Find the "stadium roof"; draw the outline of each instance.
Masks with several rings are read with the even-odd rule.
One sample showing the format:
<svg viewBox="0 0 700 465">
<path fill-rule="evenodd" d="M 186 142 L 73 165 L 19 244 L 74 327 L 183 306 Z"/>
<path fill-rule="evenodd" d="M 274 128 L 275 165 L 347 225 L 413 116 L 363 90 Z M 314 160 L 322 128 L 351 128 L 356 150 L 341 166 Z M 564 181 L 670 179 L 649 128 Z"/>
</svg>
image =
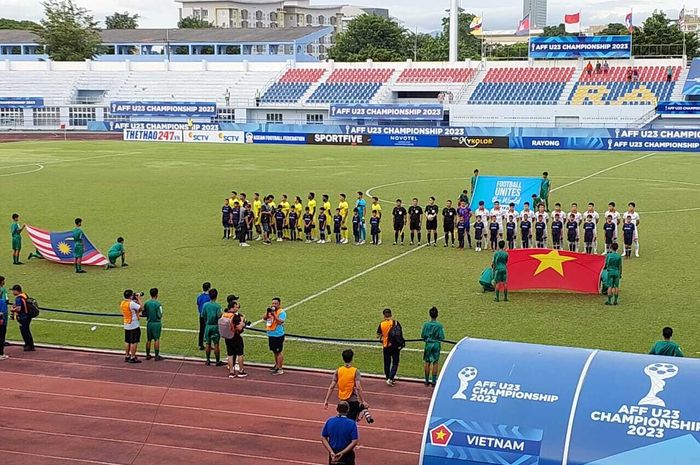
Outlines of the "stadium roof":
<svg viewBox="0 0 700 465">
<path fill-rule="evenodd" d="M 221 28 L 199 29 L 107 29 L 101 31 L 102 40 L 104 44 L 136 44 L 173 43 L 202 43 L 206 44 L 217 43 L 289 43 L 301 40 L 311 35 L 321 34 L 327 30 L 328 34 L 332 32 L 331 28 L 324 26 L 317 26 L 313 27 L 265 28 Z M 17 30 L 0 30 L 0 44 L 25 44 L 38 43 L 38 36 L 32 32 Z"/>
</svg>

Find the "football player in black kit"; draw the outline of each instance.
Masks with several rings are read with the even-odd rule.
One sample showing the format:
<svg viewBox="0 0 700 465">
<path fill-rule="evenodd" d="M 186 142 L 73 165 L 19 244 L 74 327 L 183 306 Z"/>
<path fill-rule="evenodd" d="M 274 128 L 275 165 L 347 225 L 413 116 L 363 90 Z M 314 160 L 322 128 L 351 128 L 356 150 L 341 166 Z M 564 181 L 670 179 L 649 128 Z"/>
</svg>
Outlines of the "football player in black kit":
<svg viewBox="0 0 700 465">
<path fill-rule="evenodd" d="M 452 201 L 447 199 L 446 206 L 442 211 L 443 221 L 445 237 L 445 242 L 444 247 L 448 247 L 448 242 L 452 241 L 451 242 L 451 246 L 454 247 L 455 243 L 454 231 L 455 227 L 455 220 L 457 213 L 456 209 L 452 207 Z"/>
<path fill-rule="evenodd" d="M 594 251 L 595 234 L 596 230 L 596 225 L 593 220 L 593 215 L 588 214 L 585 222 L 583 226 L 584 234 L 585 253 L 592 254 Z"/>
<path fill-rule="evenodd" d="M 485 226 L 482 220 L 482 215 L 476 215 L 476 220 L 473 226 L 474 228 L 476 252 L 480 252 L 482 250 L 483 242 L 484 226 Z"/>
<path fill-rule="evenodd" d="M 546 239 L 546 223 L 544 220 L 544 215 L 538 215 L 538 220 L 535 224 L 535 239 L 537 248 L 545 248 L 546 244 L 545 237 Z"/>
<path fill-rule="evenodd" d="M 522 247 L 526 249 L 530 247 L 530 241 L 532 237 L 532 224 L 528 215 L 524 214 L 522 219 L 520 223 L 521 237 L 521 241 Z"/>
<path fill-rule="evenodd" d="M 437 219 L 438 211 L 438 207 L 435 203 L 435 197 L 430 196 L 429 200 L 429 204 L 425 208 L 428 245 L 430 245 L 431 241 L 431 233 L 433 238 L 433 246 L 436 246 L 437 238 L 437 231 L 438 223 Z"/>
<path fill-rule="evenodd" d="M 513 215 L 509 215 L 506 225 L 506 238 L 508 246 L 508 249 L 514 249 L 515 247 L 517 223 L 516 225 L 515 219 Z"/>
<path fill-rule="evenodd" d="M 414 239 L 417 234 L 417 243 L 420 245 L 422 238 L 422 234 L 421 230 L 422 226 L 422 221 L 423 209 L 418 204 L 418 199 L 413 197 L 412 201 L 412 205 L 409 207 L 408 211 L 410 226 L 410 245 L 414 245 Z"/>
<path fill-rule="evenodd" d="M 228 201 L 228 198 L 226 198 L 223 205 L 221 210 L 222 216 L 222 224 L 224 232 L 222 239 L 230 239 L 231 235 L 231 208 Z"/>
<path fill-rule="evenodd" d="M 563 228 L 564 226 L 559 213 L 554 213 L 554 219 L 551 225 L 552 239 L 552 243 L 553 249 L 557 250 L 561 250 L 563 242 Z"/>
<path fill-rule="evenodd" d="M 394 245 L 398 245 L 396 244 L 399 243 L 399 236 L 401 245 L 403 245 L 404 239 L 404 233 L 405 221 L 407 213 L 406 209 L 402 205 L 401 199 L 396 199 L 396 205 L 392 211 L 394 227 L 394 234 L 395 236 Z"/>
</svg>

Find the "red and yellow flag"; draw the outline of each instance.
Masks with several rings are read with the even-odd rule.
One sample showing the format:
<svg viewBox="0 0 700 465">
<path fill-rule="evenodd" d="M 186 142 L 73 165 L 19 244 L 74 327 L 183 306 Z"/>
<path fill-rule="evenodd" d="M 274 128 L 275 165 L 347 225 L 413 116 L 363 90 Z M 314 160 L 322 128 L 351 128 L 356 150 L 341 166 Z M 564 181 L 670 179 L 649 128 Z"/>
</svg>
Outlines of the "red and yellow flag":
<svg viewBox="0 0 700 465">
<path fill-rule="evenodd" d="M 509 256 L 507 265 L 509 290 L 553 289 L 595 294 L 599 292 L 600 277 L 605 264 L 605 256 L 586 254 L 559 250 L 541 249 L 514 249 L 508 251 Z"/>
</svg>

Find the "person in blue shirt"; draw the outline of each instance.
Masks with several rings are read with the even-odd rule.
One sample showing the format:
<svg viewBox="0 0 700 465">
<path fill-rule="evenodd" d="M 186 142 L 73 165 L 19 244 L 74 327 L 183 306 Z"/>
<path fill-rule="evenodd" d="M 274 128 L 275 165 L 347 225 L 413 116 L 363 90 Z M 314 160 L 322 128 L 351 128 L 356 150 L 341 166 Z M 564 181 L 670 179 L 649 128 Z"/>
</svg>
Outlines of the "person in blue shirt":
<svg viewBox="0 0 700 465">
<path fill-rule="evenodd" d="M 366 206 L 366 202 L 361 191 L 357 191 L 358 198 L 356 202 L 356 208 L 358 209 L 358 213 L 360 218 L 360 245 L 365 244 L 366 240 L 365 216 Z"/>
<path fill-rule="evenodd" d="M 562 233 L 564 225 L 559 214 L 555 213 L 551 226 L 552 240 L 552 248 L 559 251 L 562 247 L 563 241 L 563 237 Z"/>
<path fill-rule="evenodd" d="M 338 207 L 334 216 L 333 217 L 333 231 L 336 240 L 336 244 L 341 244 L 342 240 L 342 232 L 343 218 L 340 213 L 340 209 Z"/>
<path fill-rule="evenodd" d="M 538 220 L 535 224 L 535 239 L 537 248 L 545 248 L 546 244 L 545 237 L 546 239 L 546 223 L 544 219 L 543 215 L 538 215 Z"/>
<path fill-rule="evenodd" d="M 281 299 L 278 297 L 274 297 L 270 307 L 268 307 L 265 315 L 261 319 L 265 322 L 268 339 L 268 345 L 270 350 L 273 354 L 275 363 L 271 370 L 273 375 L 280 375 L 284 374 L 283 367 L 284 358 L 283 353 L 283 349 L 285 338 L 285 332 L 286 312 L 281 305 Z"/>
<path fill-rule="evenodd" d="M 513 216 L 514 215 L 509 215 L 508 220 L 506 224 L 506 238 L 509 249 L 514 249 L 516 241 L 516 233 L 517 225 Z"/>
<path fill-rule="evenodd" d="M 372 245 L 379 245 L 380 223 L 380 218 L 378 214 L 378 211 L 374 210 L 371 217 L 370 222 L 372 241 Z"/>
<path fill-rule="evenodd" d="M 356 422 L 348 418 L 349 406 L 348 402 L 342 401 L 337 404 L 337 411 L 338 415 L 327 420 L 321 432 L 322 442 L 329 455 L 329 464 L 344 465 L 355 465 L 355 455 L 354 450 L 358 443 L 359 437 L 358 430 Z"/>
<path fill-rule="evenodd" d="M 222 217 L 223 235 L 222 239 L 230 239 L 231 235 L 231 212 L 232 208 L 229 204 L 229 199 L 225 197 L 224 203 L 221 209 Z"/>
<path fill-rule="evenodd" d="M 205 321 L 203 314 L 203 309 L 204 305 L 210 301 L 208 293 L 211 287 L 211 282 L 204 282 L 202 285 L 202 293 L 197 296 L 196 302 L 198 311 L 199 321 L 198 344 L 199 350 L 204 350 L 205 348 L 203 342 L 204 337 Z"/>
<path fill-rule="evenodd" d="M 520 223 L 521 237 L 521 241 L 522 247 L 526 249 L 530 247 L 530 241 L 532 237 L 532 231 L 531 233 L 532 224 L 527 214 L 526 213 Z"/>
<path fill-rule="evenodd" d="M 290 238 L 291 241 L 295 242 L 297 239 L 297 225 L 299 218 L 297 213 L 295 209 L 291 209 L 288 216 L 288 223 Z"/>
<path fill-rule="evenodd" d="M 356 206 L 353 210 L 352 225 L 355 245 L 361 245 L 362 241 L 361 237 L 363 225 L 362 224 L 362 219 L 359 214 L 359 210 Z"/>
<path fill-rule="evenodd" d="M 320 239 L 318 243 L 322 244 L 326 243 L 327 222 L 327 218 L 326 212 L 324 207 L 321 207 L 319 211 L 319 215 L 318 219 L 319 227 Z"/>
<path fill-rule="evenodd" d="M 489 224 L 489 238 L 490 246 L 493 251 L 497 250 L 498 241 L 500 240 L 501 236 L 501 224 L 498 220 L 497 216 L 493 215 Z"/>
<path fill-rule="evenodd" d="M 5 360 L 9 357 L 4 354 L 4 349 L 6 337 L 7 327 L 9 319 L 8 304 L 8 299 L 7 292 L 4 286 L 5 284 L 5 278 L 0 275 L 0 361 Z"/>
<path fill-rule="evenodd" d="M 634 240 L 634 235 L 636 226 L 631 220 L 633 219 L 629 216 L 625 217 L 625 222 L 622 227 L 623 231 L 624 251 L 626 259 L 632 256 L 632 247 Z"/>
<path fill-rule="evenodd" d="M 474 245 L 476 246 L 475 251 L 479 252 L 482 250 L 482 246 L 484 229 L 484 224 L 482 220 L 482 215 L 476 215 L 476 220 L 474 224 L 474 231 L 475 231 L 474 235 L 476 244 Z"/>
<path fill-rule="evenodd" d="M 615 232 L 616 234 L 616 225 L 613 221 L 612 215 L 607 215 L 606 220 L 603 226 L 604 233 L 605 237 L 605 254 L 612 252 L 612 247 L 613 243 L 616 243 Z"/>
<path fill-rule="evenodd" d="M 572 213 L 569 218 L 566 224 L 567 232 L 567 239 L 569 246 L 569 251 L 574 252 L 578 252 L 579 234 L 579 225 L 574 214 Z"/>
<path fill-rule="evenodd" d="M 594 246 L 596 229 L 596 225 L 593 220 L 593 216 L 589 214 L 586 218 L 586 220 L 583 226 L 584 236 L 585 252 L 588 254 L 593 254 L 594 250 Z"/>
<path fill-rule="evenodd" d="M 274 213 L 275 225 L 276 232 L 277 238 L 277 242 L 282 242 L 284 233 L 284 225 L 286 218 L 285 214 L 281 206 L 279 206 Z"/>
</svg>

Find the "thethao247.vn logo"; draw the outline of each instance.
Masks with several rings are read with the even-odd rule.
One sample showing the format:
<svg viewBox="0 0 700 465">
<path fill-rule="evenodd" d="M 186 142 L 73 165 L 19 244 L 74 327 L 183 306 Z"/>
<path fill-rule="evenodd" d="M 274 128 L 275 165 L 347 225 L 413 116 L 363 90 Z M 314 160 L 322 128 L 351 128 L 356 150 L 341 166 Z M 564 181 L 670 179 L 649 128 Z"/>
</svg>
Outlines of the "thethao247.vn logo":
<svg viewBox="0 0 700 465">
<path fill-rule="evenodd" d="M 457 374 L 459 382 L 459 387 L 452 396 L 452 400 L 461 400 L 495 404 L 501 399 L 509 399 L 538 402 L 553 403 L 559 401 L 559 396 L 555 394 L 532 392 L 525 391 L 521 384 L 491 380 L 484 380 L 478 379 L 479 372 L 477 368 L 472 366 L 468 366 L 461 369 Z"/>
</svg>

